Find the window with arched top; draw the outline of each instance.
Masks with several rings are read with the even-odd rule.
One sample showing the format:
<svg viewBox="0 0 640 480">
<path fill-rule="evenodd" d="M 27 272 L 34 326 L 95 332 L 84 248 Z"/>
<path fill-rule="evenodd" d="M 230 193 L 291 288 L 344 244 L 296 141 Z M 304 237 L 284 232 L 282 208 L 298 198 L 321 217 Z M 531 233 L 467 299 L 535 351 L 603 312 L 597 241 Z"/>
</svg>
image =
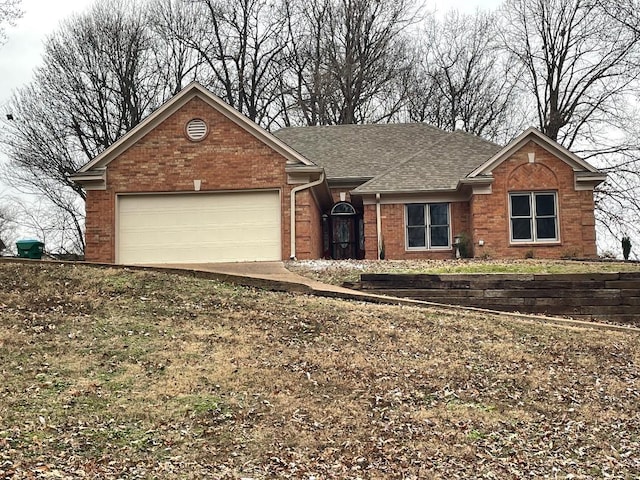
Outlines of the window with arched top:
<svg viewBox="0 0 640 480">
<path fill-rule="evenodd" d="M 340 202 L 335 204 L 331 211 L 331 216 L 338 215 L 355 215 L 356 213 L 355 208 L 350 203 L 346 202 Z"/>
</svg>

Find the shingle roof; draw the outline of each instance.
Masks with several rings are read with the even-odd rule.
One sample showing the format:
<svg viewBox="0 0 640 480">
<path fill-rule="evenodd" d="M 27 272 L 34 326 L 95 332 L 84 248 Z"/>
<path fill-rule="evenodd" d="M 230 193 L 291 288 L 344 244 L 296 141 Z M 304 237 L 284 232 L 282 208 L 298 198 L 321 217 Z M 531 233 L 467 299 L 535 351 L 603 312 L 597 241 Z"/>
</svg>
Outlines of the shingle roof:
<svg viewBox="0 0 640 480">
<path fill-rule="evenodd" d="M 329 180 L 352 178 L 371 179 L 354 191 L 361 193 L 370 193 L 398 191 L 419 191 L 445 189 L 454 189 L 460 180 L 496 153 L 502 147 L 475 136 L 460 132 L 447 132 L 426 124 L 377 124 L 373 125 L 349 125 L 287 128 L 277 131 L 274 135 L 311 161 L 324 168 Z"/>
<path fill-rule="evenodd" d="M 379 175 L 354 190 L 359 193 L 374 193 L 398 191 L 418 191 L 453 190 L 457 187 L 459 180 L 465 177 L 501 149 L 501 147 L 469 134 L 461 132 L 455 132 L 447 135 L 427 148 L 417 153 L 411 158 Z"/>
</svg>

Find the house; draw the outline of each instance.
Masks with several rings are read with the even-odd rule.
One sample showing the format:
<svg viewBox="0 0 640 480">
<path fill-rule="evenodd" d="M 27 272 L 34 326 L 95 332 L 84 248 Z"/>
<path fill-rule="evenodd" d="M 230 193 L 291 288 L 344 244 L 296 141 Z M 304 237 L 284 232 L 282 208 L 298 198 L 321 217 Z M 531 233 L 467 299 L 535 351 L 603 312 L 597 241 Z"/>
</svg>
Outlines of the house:
<svg viewBox="0 0 640 480">
<path fill-rule="evenodd" d="M 287 128 L 271 134 L 242 115 L 195 82 L 177 94 L 122 138 L 80 169 L 72 178 L 86 189 L 86 260 L 126 264 L 183 263 L 328 258 L 453 258 L 456 254 L 455 243 L 466 239 L 465 247 L 474 256 L 523 258 L 529 256 L 557 258 L 568 255 L 587 257 L 596 256 L 593 190 L 606 175 L 532 128 L 503 147 L 463 132 L 445 132 L 425 124 L 354 125 Z"/>
</svg>

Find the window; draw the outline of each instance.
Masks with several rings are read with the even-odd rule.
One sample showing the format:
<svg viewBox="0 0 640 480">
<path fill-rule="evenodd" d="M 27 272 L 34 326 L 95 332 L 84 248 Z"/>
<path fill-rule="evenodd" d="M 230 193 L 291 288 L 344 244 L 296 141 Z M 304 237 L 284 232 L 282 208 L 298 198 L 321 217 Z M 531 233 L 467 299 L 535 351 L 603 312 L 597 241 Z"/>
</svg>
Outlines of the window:
<svg viewBox="0 0 640 480">
<path fill-rule="evenodd" d="M 522 193 L 510 193 L 511 225 L 511 240 L 514 242 L 544 242 L 555 241 L 559 240 L 558 231 L 556 193 L 552 192 L 522 192 Z"/>
<path fill-rule="evenodd" d="M 410 204 L 406 206 L 406 240 L 408 249 L 427 249 L 450 248 L 449 204 L 445 203 L 435 203 L 433 204 Z"/>
</svg>

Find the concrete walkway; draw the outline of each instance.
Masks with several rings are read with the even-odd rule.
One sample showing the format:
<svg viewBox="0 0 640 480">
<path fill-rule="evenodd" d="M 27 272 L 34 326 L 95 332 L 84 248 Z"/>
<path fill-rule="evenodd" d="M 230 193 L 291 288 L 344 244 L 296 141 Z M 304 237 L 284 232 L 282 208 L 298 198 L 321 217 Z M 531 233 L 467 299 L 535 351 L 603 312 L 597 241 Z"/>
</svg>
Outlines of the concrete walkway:
<svg viewBox="0 0 640 480">
<path fill-rule="evenodd" d="M 251 286 L 276 291 L 284 291 L 375 303 L 440 308 L 451 311 L 482 313 L 528 321 L 549 323 L 566 327 L 600 329 L 640 333 L 640 329 L 635 327 L 574 320 L 565 318 L 497 311 L 486 309 L 442 304 L 418 300 L 374 294 L 323 283 L 294 273 L 286 269 L 283 262 L 243 262 L 239 263 L 172 264 L 155 265 L 143 267 L 181 272 L 188 271 L 194 274 L 247 286 Z"/>
</svg>

